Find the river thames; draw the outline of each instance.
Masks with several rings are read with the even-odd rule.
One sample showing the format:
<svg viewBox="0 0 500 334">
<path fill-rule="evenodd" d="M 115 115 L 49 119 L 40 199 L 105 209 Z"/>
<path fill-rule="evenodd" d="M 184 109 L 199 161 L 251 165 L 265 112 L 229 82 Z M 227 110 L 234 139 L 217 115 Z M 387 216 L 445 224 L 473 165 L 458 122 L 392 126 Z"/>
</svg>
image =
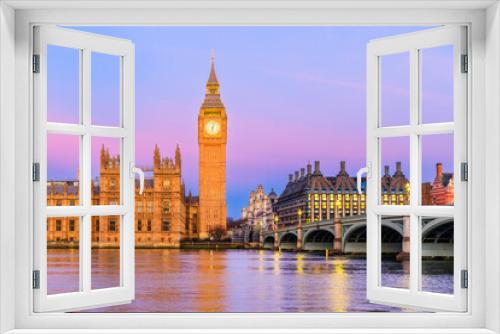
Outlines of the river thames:
<svg viewBox="0 0 500 334">
<path fill-rule="evenodd" d="M 357 257 L 331 256 L 327 259 L 321 253 L 308 253 L 278 252 L 267 250 L 185 250 L 163 249 L 136 249 L 136 299 L 129 304 L 90 310 L 100 312 L 389 312 L 407 312 L 412 310 L 391 307 L 369 303 L 366 297 L 366 259 Z M 58 249 L 48 249 L 48 287 L 49 293 L 74 291 L 78 289 L 78 250 Z M 115 249 L 93 249 L 92 254 L 92 289 L 119 285 L 119 251 Z M 425 261 L 424 266 L 423 286 L 436 291 L 452 293 L 453 272 L 452 261 Z M 408 264 L 386 259 L 383 270 L 383 281 L 398 285 L 408 281 Z"/>
</svg>

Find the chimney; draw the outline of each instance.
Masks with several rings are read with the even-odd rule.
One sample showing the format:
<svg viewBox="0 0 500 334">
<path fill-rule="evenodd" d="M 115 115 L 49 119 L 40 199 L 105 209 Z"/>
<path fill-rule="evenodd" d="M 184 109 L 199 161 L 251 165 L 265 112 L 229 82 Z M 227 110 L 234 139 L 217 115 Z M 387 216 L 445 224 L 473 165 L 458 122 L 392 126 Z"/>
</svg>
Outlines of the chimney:
<svg viewBox="0 0 500 334">
<path fill-rule="evenodd" d="M 303 179 L 305 175 L 305 169 L 303 168 L 301 168 L 300 173 L 300 178 Z"/>
<path fill-rule="evenodd" d="M 443 173 L 443 169 L 442 162 L 441 164 L 440 162 L 436 164 L 436 179 L 440 180 L 442 177 Z"/>
<path fill-rule="evenodd" d="M 399 161 L 397 162 L 396 163 L 396 173 L 401 173 L 401 162 Z"/>
<path fill-rule="evenodd" d="M 310 161 L 307 165 L 307 173 L 309 176 L 312 172 L 312 164 L 311 166 Z"/>
<path fill-rule="evenodd" d="M 295 181 L 298 181 L 299 177 L 299 171 L 295 171 Z"/>
<path fill-rule="evenodd" d="M 314 174 L 318 174 L 322 173 L 320 171 L 320 161 L 315 161 L 315 163 Z"/>
<path fill-rule="evenodd" d="M 390 175 L 389 172 L 390 172 L 389 170 L 389 166 L 387 165 L 385 165 L 384 168 L 385 173 L 384 174 L 385 176 L 389 176 Z"/>
<path fill-rule="evenodd" d="M 289 182 L 292 182 L 293 180 L 293 174 L 289 174 Z"/>
<path fill-rule="evenodd" d="M 340 166 L 341 172 L 345 172 L 345 170 L 346 162 L 344 161 L 340 161 Z"/>
</svg>

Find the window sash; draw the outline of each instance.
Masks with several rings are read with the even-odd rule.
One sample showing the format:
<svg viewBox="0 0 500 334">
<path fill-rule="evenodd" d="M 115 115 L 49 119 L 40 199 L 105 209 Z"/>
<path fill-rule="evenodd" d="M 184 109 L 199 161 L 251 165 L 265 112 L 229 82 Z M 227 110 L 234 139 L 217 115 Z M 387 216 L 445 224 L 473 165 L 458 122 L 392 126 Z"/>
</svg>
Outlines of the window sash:
<svg viewBox="0 0 500 334">
<path fill-rule="evenodd" d="M 129 41 L 49 26 L 39 26 L 34 29 L 34 54 L 40 55 L 40 72 L 34 75 L 34 107 L 35 111 L 34 124 L 34 160 L 40 163 L 40 181 L 34 183 L 34 254 L 33 269 L 40 271 L 40 288 L 34 290 L 34 312 L 76 310 L 91 307 L 130 302 L 134 296 L 134 180 L 129 171 L 129 166 L 133 166 L 134 150 L 134 85 L 133 81 L 134 51 L 133 46 Z M 47 45 L 53 45 L 80 50 L 80 124 L 68 124 L 47 122 Z M 79 244 L 79 292 L 47 295 L 47 232 L 45 225 L 48 217 L 66 217 L 69 216 L 81 217 Z M 47 206 L 47 138 L 48 134 L 66 134 L 80 137 L 79 191 L 81 206 Z M 91 124 L 90 94 L 91 90 L 91 52 L 96 52 L 118 56 L 121 60 L 120 97 L 120 115 L 121 125 L 117 127 L 96 126 Z M 109 216 L 116 215 L 121 216 L 120 237 L 120 286 L 116 287 L 96 290 L 91 289 L 91 246 L 92 216 Z M 91 140 L 93 136 L 116 138 L 120 139 L 120 192 L 121 200 L 120 205 L 92 206 L 91 181 Z"/>
<path fill-rule="evenodd" d="M 371 169 L 368 179 L 367 228 L 367 294 L 370 301 L 383 304 L 414 307 L 430 310 L 467 311 L 467 290 L 461 288 L 460 281 L 461 270 L 467 270 L 467 188 L 465 182 L 460 181 L 460 164 L 467 161 L 466 113 L 467 109 L 467 76 L 461 73 L 461 55 L 467 53 L 466 28 L 461 26 L 447 26 L 375 40 L 369 43 L 367 50 L 368 85 L 367 124 L 367 161 Z M 454 102 L 454 122 L 423 124 L 419 124 L 420 106 L 420 71 L 419 49 L 453 45 L 454 49 Z M 454 294 L 448 295 L 421 291 L 421 242 L 420 219 L 424 216 L 454 218 Z M 454 206 L 429 206 L 419 205 L 421 193 L 420 168 L 422 162 L 420 136 L 431 134 L 450 134 L 454 134 L 454 169 L 455 191 Z M 409 52 L 410 62 L 410 124 L 405 126 L 381 127 L 380 86 L 380 56 L 402 53 Z M 399 215 L 410 216 L 410 289 L 389 288 L 380 286 L 381 268 L 381 225 L 378 218 L 384 215 Z M 410 139 L 410 205 L 380 205 L 379 200 L 383 195 L 380 185 L 381 157 L 381 138 L 406 137 Z"/>
</svg>

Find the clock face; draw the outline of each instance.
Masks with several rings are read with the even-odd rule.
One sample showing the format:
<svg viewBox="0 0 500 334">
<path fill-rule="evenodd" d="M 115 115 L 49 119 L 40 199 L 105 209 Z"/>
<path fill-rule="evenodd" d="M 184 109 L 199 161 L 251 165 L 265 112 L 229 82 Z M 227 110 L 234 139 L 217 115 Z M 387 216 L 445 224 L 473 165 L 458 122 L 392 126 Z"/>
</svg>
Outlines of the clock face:
<svg viewBox="0 0 500 334">
<path fill-rule="evenodd" d="M 221 127 L 220 123 L 216 121 L 212 120 L 211 120 L 205 123 L 205 132 L 209 135 L 215 135 L 219 134 Z"/>
</svg>

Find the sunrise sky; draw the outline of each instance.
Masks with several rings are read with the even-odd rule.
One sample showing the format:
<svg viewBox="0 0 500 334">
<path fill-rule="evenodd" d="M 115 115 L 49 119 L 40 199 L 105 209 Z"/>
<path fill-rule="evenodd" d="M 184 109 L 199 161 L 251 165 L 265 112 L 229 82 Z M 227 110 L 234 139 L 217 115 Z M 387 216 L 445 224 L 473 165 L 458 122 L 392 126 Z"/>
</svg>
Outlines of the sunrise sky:
<svg viewBox="0 0 500 334">
<path fill-rule="evenodd" d="M 288 174 L 305 166 L 308 161 L 320 160 L 322 173 L 330 175 L 338 173 L 339 160 L 346 160 L 348 172 L 352 175 L 365 164 L 365 112 L 366 44 L 373 39 L 423 29 L 412 27 L 87 27 L 78 29 L 133 40 L 136 53 L 136 165 L 152 165 L 154 144 L 158 144 L 163 155 L 173 156 L 176 144 L 180 145 L 183 162 L 183 176 L 187 189 L 197 194 L 198 170 L 197 115 L 204 96 L 205 85 L 209 72 L 211 48 L 215 50 L 215 66 L 228 116 L 227 175 L 228 216 L 238 218 L 242 207 L 247 205 L 249 193 L 261 183 L 268 192 L 273 188 L 279 195 L 288 181 Z M 425 51 L 422 56 L 423 122 L 452 121 L 451 47 Z M 49 49 L 49 74 L 48 119 L 54 121 L 73 122 L 78 119 L 78 54 L 75 50 Z M 95 54 L 93 58 L 92 115 L 95 124 L 116 126 L 118 118 L 118 62 L 113 57 Z M 400 125 L 408 121 L 408 55 L 398 55 L 382 60 L 383 81 L 382 108 L 388 112 L 383 125 Z M 54 136 L 49 139 L 49 179 L 69 179 L 76 177 L 78 139 Z M 445 171 L 452 171 L 452 135 L 423 139 L 423 180 L 433 180 L 435 163 L 442 160 Z M 406 139 L 395 139 L 383 144 L 383 161 L 390 164 L 393 173 L 395 160 L 402 160 L 404 171 L 408 175 L 409 146 Z M 103 143 L 117 153 L 117 141 L 95 138 L 93 142 L 93 176 L 97 176 L 99 151 Z"/>
</svg>

